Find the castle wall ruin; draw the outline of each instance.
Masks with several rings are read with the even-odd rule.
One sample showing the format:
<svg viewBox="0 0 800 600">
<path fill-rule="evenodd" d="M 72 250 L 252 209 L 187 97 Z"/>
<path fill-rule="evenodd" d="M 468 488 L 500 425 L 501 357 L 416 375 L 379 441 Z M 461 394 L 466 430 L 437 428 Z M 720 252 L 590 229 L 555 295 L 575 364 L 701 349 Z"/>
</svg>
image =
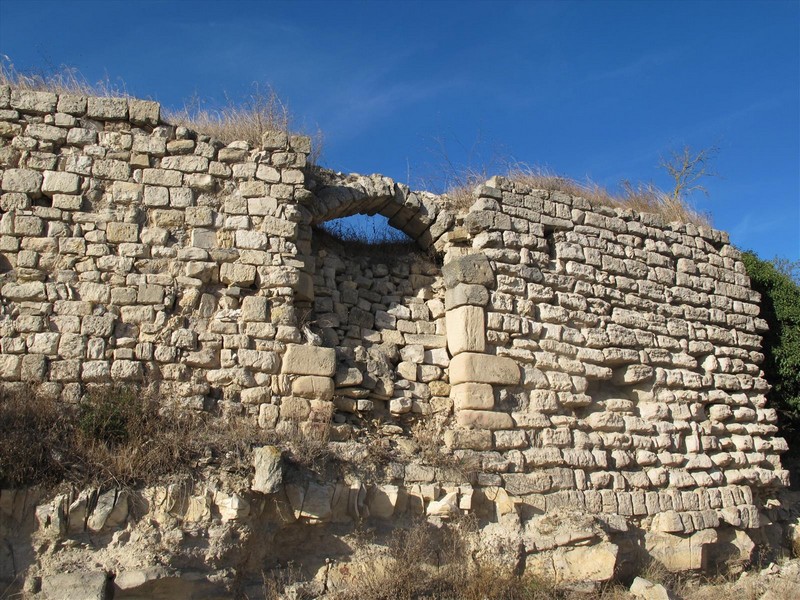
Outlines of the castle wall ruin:
<svg viewBox="0 0 800 600">
<path fill-rule="evenodd" d="M 384 177 L 332 174 L 308 165 L 309 138 L 271 131 L 257 148 L 240 141 L 225 145 L 206 136 L 162 122 L 158 103 L 130 99 L 92 98 L 0 88 L 0 380 L 7 389 L 29 385 L 73 405 L 93 386 L 116 382 L 147 383 L 185 410 L 213 410 L 255 420 L 265 429 L 332 416 L 332 440 L 356 438 L 366 418 L 376 418 L 402 437 L 414 423 L 436 423 L 448 452 L 475 467 L 473 481 L 454 481 L 436 468 L 416 465 L 364 490 L 346 483 L 302 490 L 330 509 L 299 516 L 325 521 L 346 492 L 375 516 L 389 517 L 401 510 L 468 511 L 483 504 L 495 520 L 510 512 L 535 516 L 572 510 L 601 517 L 620 531 L 628 521 L 655 535 L 687 536 L 728 527 L 744 531 L 762 526 L 764 499 L 789 481 L 778 456 L 788 448 L 777 434 L 775 410 L 766 405 L 760 337 L 766 328 L 742 262 L 724 232 L 614 207 L 496 177 L 477 187 L 469 210 L 456 211 L 431 194 L 413 191 Z M 351 256 L 345 244 L 325 242 L 317 226 L 331 219 L 359 213 L 384 215 L 419 245 L 408 257 Z"/>
</svg>

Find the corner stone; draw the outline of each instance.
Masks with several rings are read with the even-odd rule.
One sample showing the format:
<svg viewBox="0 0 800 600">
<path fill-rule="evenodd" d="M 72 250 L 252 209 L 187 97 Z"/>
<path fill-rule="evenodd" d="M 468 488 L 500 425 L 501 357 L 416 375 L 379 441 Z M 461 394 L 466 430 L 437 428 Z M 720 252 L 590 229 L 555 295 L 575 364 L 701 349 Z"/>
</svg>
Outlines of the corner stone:
<svg viewBox="0 0 800 600">
<path fill-rule="evenodd" d="M 467 382 L 503 385 L 517 385 L 520 380 L 520 370 L 516 362 L 510 358 L 484 354 L 464 352 L 454 357 L 450 363 L 449 370 L 450 384 L 454 385 Z"/>
<path fill-rule="evenodd" d="M 296 345 L 287 345 L 287 350 L 283 362 L 283 373 L 287 374 L 308 375 L 314 375 L 326 377 L 333 377 L 336 371 L 336 355 L 334 349 L 314 346 Z"/>
<path fill-rule="evenodd" d="M 484 254 L 473 254 L 453 259 L 443 266 L 442 272 L 446 288 L 451 289 L 455 287 L 460 283 L 483 285 L 489 287 L 493 287 L 495 282 L 495 277 L 488 259 Z"/>
</svg>

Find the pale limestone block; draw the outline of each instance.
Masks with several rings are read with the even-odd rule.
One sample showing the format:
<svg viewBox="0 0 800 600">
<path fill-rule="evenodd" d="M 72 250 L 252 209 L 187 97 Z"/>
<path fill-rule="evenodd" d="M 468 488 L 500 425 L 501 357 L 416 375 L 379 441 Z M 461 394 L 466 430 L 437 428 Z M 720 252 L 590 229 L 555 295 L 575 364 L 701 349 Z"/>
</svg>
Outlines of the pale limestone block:
<svg viewBox="0 0 800 600">
<path fill-rule="evenodd" d="M 367 506 L 370 516 L 376 518 L 387 519 L 393 516 L 397 505 L 399 497 L 402 491 L 401 488 L 395 485 L 385 485 L 377 486 L 371 487 L 367 496 Z"/>
<path fill-rule="evenodd" d="M 46 300 L 45 284 L 38 281 L 30 281 L 32 282 L 18 283 L 11 282 L 2 286 L 0 292 L 5 299 L 13 301 L 42 301 Z"/>
<path fill-rule="evenodd" d="M 160 106 L 158 102 L 136 99 L 128 99 L 129 118 L 131 122 L 138 125 L 146 125 L 155 126 L 159 124 L 160 118 Z"/>
<path fill-rule="evenodd" d="M 90 97 L 87 100 L 87 116 L 91 118 L 102 120 L 121 120 L 127 118 L 128 114 L 128 100 L 124 98 Z"/>
<path fill-rule="evenodd" d="M 12 90 L 10 98 L 10 103 L 11 107 L 19 111 L 43 114 L 51 113 L 55 112 L 58 97 L 55 93 L 23 90 Z"/>
<path fill-rule="evenodd" d="M 243 404 L 252 405 L 259 405 L 264 403 L 268 403 L 271 401 L 272 395 L 270 388 L 262 386 L 260 387 L 249 388 L 241 390 L 240 395 L 240 400 Z"/>
<path fill-rule="evenodd" d="M 452 449 L 466 449 L 480 451 L 492 450 L 493 446 L 492 432 L 487 430 L 480 430 L 453 428 L 445 431 L 443 436 L 446 446 Z"/>
<path fill-rule="evenodd" d="M 326 400 L 332 400 L 334 392 L 334 383 L 332 377 L 325 377 L 310 375 L 297 377 L 292 383 L 292 394 L 297 396 L 311 399 Z"/>
<path fill-rule="evenodd" d="M 256 267 L 251 265 L 247 265 L 236 263 L 223 263 L 220 269 L 220 280 L 224 283 L 228 285 L 247 287 L 254 283 L 256 276 Z"/>
<path fill-rule="evenodd" d="M 494 407 L 494 396 L 492 386 L 488 384 L 478 383 L 460 383 L 462 384 L 452 385 L 450 389 L 450 396 L 454 403 L 454 409 L 459 410 L 471 409 L 480 410 L 492 410 Z"/>
<path fill-rule="evenodd" d="M 451 359 L 449 370 L 450 383 L 453 385 L 467 382 L 496 384 L 501 385 L 517 385 L 520 380 L 520 369 L 516 362 L 510 358 L 491 355 L 464 352 Z"/>
<path fill-rule="evenodd" d="M 649 532 L 645 534 L 645 547 L 649 554 L 660 562 L 670 571 L 675 572 L 704 569 L 707 563 L 708 546 L 717 541 L 717 532 L 712 529 L 705 529 L 687 537 L 683 537 L 661 532 Z"/>
<path fill-rule="evenodd" d="M 474 429 L 484 429 L 488 430 L 507 429 L 514 429 L 514 423 L 510 415 L 506 413 L 478 410 L 459 410 L 456 415 L 456 420 L 459 426 Z"/>
<path fill-rule="evenodd" d="M 78 192 L 80 187 L 80 177 L 73 173 L 54 171 L 45 171 L 42 186 L 42 192 L 48 195 L 57 193 L 66 194 L 74 194 Z"/>
<path fill-rule="evenodd" d="M 280 408 L 280 418 L 285 420 L 302 421 L 306 421 L 310 414 L 311 410 L 309 401 L 307 399 L 290 396 L 282 398 Z"/>
<path fill-rule="evenodd" d="M 276 427 L 279 416 L 279 407 L 273 404 L 264 403 L 259 406 L 258 424 L 260 428 L 273 430 Z"/>
<path fill-rule="evenodd" d="M 22 357 L 18 355 L 8 354 L 0 354 L 0 379 L 8 381 L 15 381 L 20 379 L 20 372 L 22 360 Z"/>
<path fill-rule="evenodd" d="M 333 377 L 336 371 L 336 354 L 334 349 L 307 345 L 289 344 L 283 359 L 282 372 L 287 374 L 308 375 L 317 375 L 327 377 Z"/>
<path fill-rule="evenodd" d="M 450 354 L 454 356 L 462 352 L 484 352 L 486 346 L 485 323 L 485 316 L 483 307 L 466 305 L 447 311 L 446 316 L 447 344 Z"/>
<path fill-rule="evenodd" d="M 111 377 L 115 380 L 138 380 L 142 378 L 144 374 L 141 362 L 132 360 L 116 360 L 112 363 L 111 370 Z"/>
<path fill-rule="evenodd" d="M 107 241 L 111 243 L 138 242 L 138 225 L 134 223 L 111 222 L 107 224 L 106 233 Z"/>
<path fill-rule="evenodd" d="M 279 368 L 280 358 L 275 352 L 263 351 L 244 349 L 239 349 L 238 354 L 239 364 L 250 369 L 265 373 L 277 373 Z"/>
<path fill-rule="evenodd" d="M 242 300 L 241 309 L 241 320 L 244 322 L 267 322 L 269 319 L 269 301 L 266 297 L 258 296 L 247 296 Z"/>
</svg>

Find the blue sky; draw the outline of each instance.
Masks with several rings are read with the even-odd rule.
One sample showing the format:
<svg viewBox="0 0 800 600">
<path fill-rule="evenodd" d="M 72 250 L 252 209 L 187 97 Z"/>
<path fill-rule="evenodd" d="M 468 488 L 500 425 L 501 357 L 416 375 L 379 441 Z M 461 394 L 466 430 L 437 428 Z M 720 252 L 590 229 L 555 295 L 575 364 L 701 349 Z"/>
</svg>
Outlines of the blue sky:
<svg viewBox="0 0 800 600">
<path fill-rule="evenodd" d="M 621 180 L 650 181 L 667 188 L 670 182 L 658 168 L 659 156 L 686 143 L 696 148 L 719 146 L 715 167 L 720 177 L 706 180 L 709 196 L 693 195 L 697 208 L 711 213 L 716 227 L 729 231 L 734 243 L 766 257 L 800 258 L 800 1 L 656 2 L 309 2 L 71 1 L 0 0 L 0 50 L 20 69 L 46 69 L 64 64 L 78 68 L 88 79 L 120 78 L 129 92 L 176 108 L 195 93 L 213 103 L 246 94 L 252 81 L 271 83 L 290 107 L 297 125 L 310 131 L 319 127 L 325 136 L 322 164 L 338 170 L 364 173 L 379 172 L 415 186 L 441 184 L 443 153 L 455 166 L 491 167 L 510 160 L 545 166 L 559 173 L 613 187 Z"/>
</svg>

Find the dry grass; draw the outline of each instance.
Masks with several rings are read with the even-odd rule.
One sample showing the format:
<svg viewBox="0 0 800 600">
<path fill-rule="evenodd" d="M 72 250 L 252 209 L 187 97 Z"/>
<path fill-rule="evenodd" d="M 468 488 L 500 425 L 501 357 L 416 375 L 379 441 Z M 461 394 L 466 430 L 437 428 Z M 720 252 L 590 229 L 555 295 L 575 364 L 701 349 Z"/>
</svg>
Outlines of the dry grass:
<svg viewBox="0 0 800 600">
<path fill-rule="evenodd" d="M 616 194 L 601 186 L 590 181 L 583 183 L 571 178 L 557 175 L 547 169 L 517 164 L 510 168 L 505 176 L 516 184 L 533 189 L 562 192 L 574 196 L 582 197 L 591 202 L 607 206 L 625 208 L 640 212 L 654 213 L 660 215 L 668 222 L 675 221 L 710 227 L 709 216 L 698 212 L 679 196 L 669 194 L 657 188 L 652 184 L 632 184 L 628 182 L 622 182 L 622 192 Z M 475 173 L 465 175 L 465 183 L 451 189 L 446 193 L 445 204 L 459 210 L 466 210 L 473 202 L 472 189 L 484 181 Z"/>
<path fill-rule="evenodd" d="M 226 95 L 224 104 L 218 108 L 207 108 L 204 100 L 194 95 L 180 110 L 164 109 L 163 117 L 166 122 L 184 127 L 211 137 L 227 144 L 236 141 L 246 141 L 253 147 L 259 147 L 264 133 L 271 131 L 291 132 L 291 115 L 287 106 L 269 85 L 254 83 L 249 94 L 243 100 L 236 100 Z M 26 72 L 18 70 L 7 56 L 0 56 L 0 85 L 8 85 L 16 89 L 88 96 L 115 97 L 131 97 L 122 81 L 114 82 L 108 77 L 94 83 L 90 82 L 77 69 L 65 66 L 38 72 Z M 320 130 L 312 134 L 312 154 L 309 160 L 314 163 L 319 161 L 323 137 Z"/>
<path fill-rule="evenodd" d="M 252 447 L 275 443 L 286 450 L 289 458 L 296 464 L 311 468 L 326 459 L 330 413 L 314 415 L 312 421 L 271 431 L 261 429 L 250 419 L 238 416 L 225 418 L 206 413 L 194 413 L 163 408 L 153 395 L 142 389 L 119 387 L 104 387 L 93 389 L 79 407 L 64 406 L 59 400 L 44 396 L 31 389 L 13 392 L 0 390 L 0 487 L 18 487 L 36 484 L 53 485 L 65 482 L 80 486 L 93 485 L 131 486 L 156 484 L 168 477 L 193 473 L 206 465 L 245 475 L 250 471 Z"/>
<path fill-rule="evenodd" d="M 291 119 L 288 108 L 271 87 L 254 83 L 250 94 L 242 101 L 238 102 L 226 96 L 226 102 L 221 108 L 215 109 L 204 108 L 204 102 L 198 97 L 193 98 L 179 111 L 166 111 L 165 120 L 173 124 L 184 126 L 212 137 L 226 143 L 237 141 L 246 141 L 256 148 L 260 145 L 263 134 L 269 131 L 280 131 L 288 133 Z"/>
<path fill-rule="evenodd" d="M 107 76 L 103 79 L 93 83 L 86 79 L 77 69 L 65 66 L 43 70 L 26 72 L 18 70 L 7 55 L 0 55 L 0 85 L 8 85 L 18 90 L 37 91 L 44 91 L 59 94 L 70 94 L 84 96 L 117 97 L 129 97 L 123 81 L 114 82 Z"/>
<path fill-rule="evenodd" d="M 515 566 L 484 562 L 473 558 L 477 525 L 473 518 L 466 517 L 437 527 L 423 520 L 414 522 L 408 529 L 394 529 L 388 541 L 385 554 L 370 563 L 371 567 L 359 574 L 347 588 L 332 595 L 337 600 L 409 600 L 416 599 L 439 600 L 568 600 L 575 598 L 599 600 L 611 600 L 630 597 L 620 587 L 608 584 L 591 596 L 577 595 L 565 590 L 559 590 L 550 581 L 530 574 L 520 574 Z"/>
</svg>

